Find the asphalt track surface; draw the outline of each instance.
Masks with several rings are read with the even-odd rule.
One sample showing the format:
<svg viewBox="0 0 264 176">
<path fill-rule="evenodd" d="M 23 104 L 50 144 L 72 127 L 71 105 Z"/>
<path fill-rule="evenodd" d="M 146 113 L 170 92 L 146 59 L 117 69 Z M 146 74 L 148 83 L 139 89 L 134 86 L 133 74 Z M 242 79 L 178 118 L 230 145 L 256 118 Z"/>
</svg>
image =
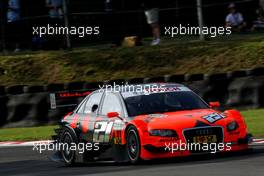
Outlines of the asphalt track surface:
<svg viewBox="0 0 264 176">
<path fill-rule="evenodd" d="M 246 152 L 226 155 L 222 156 L 218 155 L 215 156 L 207 155 L 183 158 L 179 158 L 171 160 L 164 160 L 146 161 L 139 165 L 131 165 L 127 163 L 119 164 L 111 162 L 101 162 L 81 165 L 73 167 L 65 167 L 63 163 L 58 163 L 51 161 L 46 157 L 50 153 L 40 154 L 36 151 L 32 151 L 32 147 L 16 147 L 0 148 L 0 176 L 7 176 L 12 175 L 16 176 L 25 175 L 30 176 L 47 175 L 54 176 L 61 175 L 66 176 L 81 175 L 112 176 L 110 175 L 119 176 L 159 176 L 157 175 L 166 176 L 180 176 L 184 175 L 191 176 L 243 176 L 264 176 L 264 145 L 253 146 L 253 150 Z"/>
</svg>

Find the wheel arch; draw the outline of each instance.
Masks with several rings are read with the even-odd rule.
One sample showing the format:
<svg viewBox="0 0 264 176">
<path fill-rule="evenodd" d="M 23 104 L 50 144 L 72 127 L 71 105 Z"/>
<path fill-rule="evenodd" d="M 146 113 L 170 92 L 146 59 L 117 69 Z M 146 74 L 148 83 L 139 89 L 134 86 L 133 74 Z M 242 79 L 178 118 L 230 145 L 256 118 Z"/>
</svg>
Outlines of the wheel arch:
<svg viewBox="0 0 264 176">
<path fill-rule="evenodd" d="M 66 122 L 62 122 L 61 124 L 60 122 L 60 127 L 61 129 L 66 128 L 72 132 L 76 137 L 78 140 L 79 142 L 79 137 L 81 132 L 79 132 L 81 131 L 73 128 L 73 126 L 72 128 L 70 124 Z"/>
<path fill-rule="evenodd" d="M 125 145 L 126 143 L 126 134 L 128 129 L 132 126 L 137 129 L 137 132 L 139 136 L 140 142 L 141 144 L 142 142 L 143 130 L 141 126 L 140 126 L 135 123 L 129 123 L 125 128 L 123 131 L 122 136 L 122 144 Z"/>
</svg>

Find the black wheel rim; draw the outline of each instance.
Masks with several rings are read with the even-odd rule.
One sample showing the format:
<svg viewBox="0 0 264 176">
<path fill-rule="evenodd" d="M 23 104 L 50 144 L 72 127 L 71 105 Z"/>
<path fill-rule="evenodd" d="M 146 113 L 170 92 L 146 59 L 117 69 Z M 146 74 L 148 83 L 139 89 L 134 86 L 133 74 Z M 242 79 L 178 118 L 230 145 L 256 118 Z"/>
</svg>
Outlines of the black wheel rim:
<svg viewBox="0 0 264 176">
<path fill-rule="evenodd" d="M 71 162 L 74 155 L 74 151 L 70 150 L 71 145 L 73 142 L 72 136 L 67 132 L 65 132 L 63 136 L 62 143 L 63 145 L 61 151 L 62 149 L 62 155 L 64 159 L 67 163 Z"/>
<path fill-rule="evenodd" d="M 134 160 L 135 159 L 136 159 L 138 155 L 139 147 L 137 137 L 134 131 L 130 131 L 128 135 L 128 153 L 130 158 Z"/>
</svg>

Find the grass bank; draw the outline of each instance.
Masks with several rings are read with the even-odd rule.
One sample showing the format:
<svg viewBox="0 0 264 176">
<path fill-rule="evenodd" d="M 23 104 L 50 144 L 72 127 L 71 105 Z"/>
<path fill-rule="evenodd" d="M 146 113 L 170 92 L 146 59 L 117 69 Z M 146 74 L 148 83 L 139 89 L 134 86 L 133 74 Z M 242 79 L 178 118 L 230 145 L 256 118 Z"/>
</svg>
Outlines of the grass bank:
<svg viewBox="0 0 264 176">
<path fill-rule="evenodd" d="M 263 35 L 255 34 L 247 34 L 243 35 L 237 35 L 205 41 L 200 41 L 193 39 L 186 38 L 180 39 L 164 39 L 160 46 L 140 46 L 132 48 L 126 48 L 122 47 L 116 48 L 110 48 L 109 45 L 104 45 L 89 47 L 76 48 L 70 51 L 53 51 L 23 52 L 17 55 L 0 56 L 0 85 L 33 84 L 61 83 L 75 81 L 98 81 L 112 79 L 122 79 L 140 77 L 149 77 L 170 74 L 201 73 L 219 73 L 243 69 L 246 69 L 264 66 L 264 39 Z"/>
</svg>

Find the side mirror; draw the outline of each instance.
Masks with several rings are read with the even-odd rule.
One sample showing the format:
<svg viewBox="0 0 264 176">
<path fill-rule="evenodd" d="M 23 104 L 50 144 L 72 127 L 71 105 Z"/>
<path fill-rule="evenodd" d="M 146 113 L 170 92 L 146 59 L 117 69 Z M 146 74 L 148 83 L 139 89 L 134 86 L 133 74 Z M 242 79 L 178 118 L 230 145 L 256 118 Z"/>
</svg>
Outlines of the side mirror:
<svg viewBox="0 0 264 176">
<path fill-rule="evenodd" d="M 98 105 L 96 104 L 95 103 L 92 107 L 91 112 L 93 113 L 98 109 Z"/>
<path fill-rule="evenodd" d="M 119 113 L 117 112 L 109 112 L 108 114 L 107 112 L 107 117 L 110 118 L 112 118 L 119 117 Z"/>
<path fill-rule="evenodd" d="M 220 102 L 210 102 L 209 104 L 210 108 L 219 108 L 220 106 Z"/>
</svg>

